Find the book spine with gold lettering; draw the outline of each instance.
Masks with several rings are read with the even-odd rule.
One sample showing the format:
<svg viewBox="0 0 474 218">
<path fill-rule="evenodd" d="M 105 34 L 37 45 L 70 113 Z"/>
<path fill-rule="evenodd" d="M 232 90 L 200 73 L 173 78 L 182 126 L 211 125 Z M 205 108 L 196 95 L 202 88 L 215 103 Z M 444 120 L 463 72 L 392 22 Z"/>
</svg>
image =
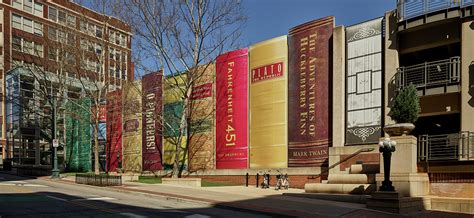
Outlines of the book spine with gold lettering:
<svg viewBox="0 0 474 218">
<path fill-rule="evenodd" d="M 216 169 L 244 169 L 248 167 L 248 49 L 244 48 L 223 54 L 217 57 L 216 62 Z"/>
<path fill-rule="evenodd" d="M 125 84 L 123 90 L 123 121 L 124 125 L 123 134 L 123 167 L 126 172 L 142 172 L 142 103 L 141 92 L 142 88 L 141 81 L 136 81 L 129 83 Z"/>
<path fill-rule="evenodd" d="M 162 169 L 162 162 L 161 158 L 162 148 L 162 106 L 163 76 L 162 72 L 153 72 L 142 77 L 142 89 L 143 93 L 142 96 L 143 108 L 142 106 L 143 115 L 142 130 L 143 128 L 142 141 L 142 151 L 143 171 L 157 171 Z"/>
<path fill-rule="evenodd" d="M 250 138 L 250 155 L 249 160 L 250 164 L 250 168 L 286 168 L 288 164 L 288 156 L 287 135 L 288 127 L 287 118 L 288 70 L 288 56 L 287 35 L 264 41 L 251 46 L 249 50 L 249 82 L 250 128 L 249 132 Z"/>
<path fill-rule="evenodd" d="M 191 171 L 211 169 L 215 169 L 215 146 L 214 142 L 215 112 L 215 96 L 214 92 L 215 88 L 214 86 L 215 82 L 215 63 L 208 63 L 210 64 L 200 65 L 194 70 L 195 74 L 200 76 L 196 78 L 195 84 L 192 89 L 191 98 L 192 103 L 190 108 L 191 112 L 191 127 L 190 132 L 188 154 L 189 168 Z"/>
<path fill-rule="evenodd" d="M 334 17 L 327 17 L 320 19 L 304 23 L 289 30 L 289 54 L 288 121 L 288 167 L 301 167 L 320 166 L 328 163 L 328 148 L 330 144 L 330 135 L 329 98 L 330 88 L 329 83 L 330 73 L 330 52 L 331 40 L 334 24 Z"/>
</svg>

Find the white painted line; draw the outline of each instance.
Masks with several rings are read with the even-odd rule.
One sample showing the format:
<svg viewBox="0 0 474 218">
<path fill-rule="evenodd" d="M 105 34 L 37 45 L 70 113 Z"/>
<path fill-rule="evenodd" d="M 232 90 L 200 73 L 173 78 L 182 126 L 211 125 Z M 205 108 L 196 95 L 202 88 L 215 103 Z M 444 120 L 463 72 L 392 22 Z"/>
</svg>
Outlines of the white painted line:
<svg viewBox="0 0 474 218">
<path fill-rule="evenodd" d="M 48 186 L 36 184 L 26 184 L 10 183 L 0 183 L 0 186 L 15 186 L 30 187 L 48 187 Z"/>
<path fill-rule="evenodd" d="M 122 215 L 133 218 L 146 218 L 146 216 L 144 216 L 132 213 L 120 213 L 120 215 Z"/>
<path fill-rule="evenodd" d="M 74 201 L 80 201 L 95 200 L 116 200 L 118 199 L 107 197 L 91 197 L 87 198 L 84 198 L 71 200 Z"/>
<path fill-rule="evenodd" d="M 48 187 L 48 186 L 37 184 L 25 184 L 22 186 L 29 187 Z"/>
<path fill-rule="evenodd" d="M 47 197 L 58 200 L 63 201 L 68 201 L 65 199 L 61 198 L 48 195 L 45 196 Z"/>
</svg>

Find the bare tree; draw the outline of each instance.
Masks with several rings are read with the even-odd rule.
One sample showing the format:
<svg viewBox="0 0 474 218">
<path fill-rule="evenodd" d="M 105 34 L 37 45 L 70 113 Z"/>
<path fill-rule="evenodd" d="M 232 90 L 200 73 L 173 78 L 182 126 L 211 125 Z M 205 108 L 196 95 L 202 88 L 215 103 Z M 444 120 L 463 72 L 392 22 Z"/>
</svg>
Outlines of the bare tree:
<svg viewBox="0 0 474 218">
<path fill-rule="evenodd" d="M 175 96 L 183 102 L 181 115 L 176 135 L 172 141 L 176 149 L 172 175 L 176 177 L 181 177 L 188 149 L 193 136 L 203 123 L 197 122 L 194 116 L 197 102 L 192 100 L 193 89 L 200 85 L 217 55 L 236 47 L 245 18 L 240 1 L 232 0 L 221 0 L 217 1 L 207 0 L 185 0 L 179 1 L 157 0 L 120 0 L 113 5 L 116 15 L 131 24 L 134 35 L 134 61 L 136 69 L 144 71 L 153 71 L 164 67 L 165 72 L 169 72 L 168 77 L 165 81 L 165 86 L 172 87 Z M 182 144 L 186 152 L 180 158 Z M 164 122 L 164 126 L 172 125 Z"/>
<path fill-rule="evenodd" d="M 104 14 L 108 12 L 108 1 L 94 1 L 92 6 L 96 12 L 101 13 L 99 17 L 100 22 L 91 21 L 87 15 L 95 13 L 83 7 L 77 15 L 64 17 L 64 21 L 58 20 L 59 25 L 45 25 L 43 35 L 47 36 L 39 42 L 24 43 L 26 39 L 13 37 L 13 50 L 17 50 L 12 55 L 13 67 L 22 67 L 29 77 L 34 78 L 36 85 L 31 90 L 37 95 L 41 95 L 41 99 L 58 108 L 63 108 L 67 102 L 75 103 L 69 99 L 87 98 L 91 99 L 91 107 L 76 105 L 83 111 L 91 114 L 91 126 L 93 131 L 92 138 L 93 142 L 94 168 L 95 173 L 99 174 L 99 149 L 100 115 L 101 107 L 105 105 L 106 96 L 108 91 L 121 87 L 126 78 L 124 76 L 126 67 L 124 62 L 123 54 L 110 55 L 112 46 L 110 42 L 109 34 L 113 26 L 119 20 Z M 80 90 L 76 96 L 70 96 L 71 86 Z M 115 71 L 105 72 L 113 62 Z M 43 119 L 51 120 L 50 114 Z M 35 106 L 43 107 L 44 102 Z M 65 142 L 65 134 L 62 138 Z M 129 56 L 129 53 L 124 55 Z"/>
</svg>

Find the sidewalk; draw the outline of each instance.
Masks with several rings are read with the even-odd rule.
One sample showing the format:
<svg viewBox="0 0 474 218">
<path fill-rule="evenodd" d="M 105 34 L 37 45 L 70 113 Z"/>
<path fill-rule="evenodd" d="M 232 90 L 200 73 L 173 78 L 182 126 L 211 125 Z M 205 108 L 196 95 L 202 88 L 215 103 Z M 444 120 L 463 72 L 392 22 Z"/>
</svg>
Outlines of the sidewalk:
<svg viewBox="0 0 474 218">
<path fill-rule="evenodd" d="M 217 207 L 231 208 L 237 210 L 247 210 L 273 216 L 322 217 L 400 217 L 401 215 L 382 212 L 367 209 L 365 204 L 357 204 L 353 203 L 339 202 L 283 195 L 283 193 L 304 193 L 304 190 L 298 189 L 281 190 L 277 191 L 273 189 L 263 189 L 254 187 L 234 186 L 208 187 L 188 187 L 159 184 L 146 184 L 134 182 L 125 182 L 121 187 L 109 187 L 117 191 L 148 194 L 149 195 L 157 195 L 176 199 L 202 202 Z M 436 211 L 426 211 L 402 216 L 409 217 L 427 217 L 431 218 L 442 217 L 472 217 L 472 215 L 451 213 Z M 62 181 L 74 182 L 69 178 L 65 178 Z"/>
</svg>

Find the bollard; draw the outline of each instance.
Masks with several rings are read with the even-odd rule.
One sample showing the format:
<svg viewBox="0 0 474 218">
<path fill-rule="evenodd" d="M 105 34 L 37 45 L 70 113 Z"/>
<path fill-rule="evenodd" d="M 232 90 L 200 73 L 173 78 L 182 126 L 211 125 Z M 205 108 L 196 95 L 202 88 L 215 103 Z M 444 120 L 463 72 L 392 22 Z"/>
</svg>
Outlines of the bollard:
<svg viewBox="0 0 474 218">
<path fill-rule="evenodd" d="M 259 175 L 257 172 L 256 177 L 256 186 L 258 189 L 259 185 Z"/>
<path fill-rule="evenodd" d="M 249 181 L 249 173 L 246 173 L 245 180 L 246 180 L 245 185 L 247 187 L 248 187 Z"/>
</svg>

